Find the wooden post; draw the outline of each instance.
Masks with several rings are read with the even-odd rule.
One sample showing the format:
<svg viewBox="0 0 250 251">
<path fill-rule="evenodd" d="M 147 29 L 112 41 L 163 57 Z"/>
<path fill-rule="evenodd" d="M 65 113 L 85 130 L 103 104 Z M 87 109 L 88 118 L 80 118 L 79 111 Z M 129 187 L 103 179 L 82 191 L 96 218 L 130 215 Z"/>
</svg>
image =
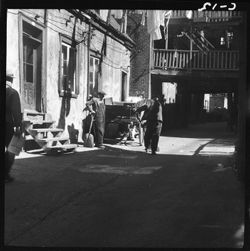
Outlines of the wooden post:
<svg viewBox="0 0 250 251">
<path fill-rule="evenodd" d="M 90 93 L 89 82 L 89 68 L 90 54 L 90 50 L 91 34 L 91 30 L 92 26 L 90 21 L 89 26 L 88 35 L 87 50 L 87 99 Z"/>
<path fill-rule="evenodd" d="M 165 37 L 165 49 L 168 49 L 168 25 L 166 26 Z"/>
<path fill-rule="evenodd" d="M 148 75 L 149 74 L 148 78 L 149 82 L 148 89 L 148 97 L 150 100 L 151 96 L 151 90 L 152 88 L 151 83 L 152 85 L 151 81 L 151 77 L 152 61 L 153 56 L 152 58 L 152 56 L 154 51 L 153 48 L 154 50 L 153 45 L 153 39 L 151 33 L 150 35 L 150 47 L 149 51 L 150 49 L 149 54 L 149 71 Z"/>
</svg>

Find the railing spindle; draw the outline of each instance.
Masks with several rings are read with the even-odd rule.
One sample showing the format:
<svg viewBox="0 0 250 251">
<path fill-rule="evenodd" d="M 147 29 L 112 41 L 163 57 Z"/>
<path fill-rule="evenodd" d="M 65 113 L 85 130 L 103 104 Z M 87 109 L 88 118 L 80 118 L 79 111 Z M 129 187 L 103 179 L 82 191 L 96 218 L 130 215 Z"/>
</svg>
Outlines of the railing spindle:
<svg viewBox="0 0 250 251">
<path fill-rule="evenodd" d="M 237 61 L 236 55 L 237 54 L 233 53 L 233 67 L 231 68 L 235 69 L 236 67 L 236 59 Z"/>
<path fill-rule="evenodd" d="M 199 51 L 193 51 L 191 52 L 187 50 L 171 50 L 155 49 L 153 57 L 154 63 L 154 68 L 167 69 L 180 69 L 178 70 L 189 68 L 207 70 L 238 70 L 238 61 L 239 51 L 210 51 L 206 54 Z"/>
<path fill-rule="evenodd" d="M 162 51 L 160 51 L 159 58 L 159 67 L 162 68 Z"/>
<path fill-rule="evenodd" d="M 179 68 L 179 54 L 176 50 L 175 52 L 175 56 L 176 64 L 176 68 Z"/>
<path fill-rule="evenodd" d="M 166 52 L 166 68 L 169 68 L 169 52 Z"/>
<path fill-rule="evenodd" d="M 181 67 L 186 68 L 186 53 L 184 51 L 183 56 L 183 66 Z"/>
<path fill-rule="evenodd" d="M 201 68 L 200 67 L 200 53 L 197 53 L 197 69 Z"/>
<path fill-rule="evenodd" d="M 153 57 L 153 66 L 156 67 L 156 57 L 157 51 L 154 50 Z"/>
<path fill-rule="evenodd" d="M 159 55 L 159 51 L 156 51 L 156 67 L 159 67 L 159 62 L 158 61 Z"/>
<path fill-rule="evenodd" d="M 216 52 L 213 52 L 213 64 L 212 69 L 215 69 L 216 68 L 215 64 L 216 66 Z"/>
<path fill-rule="evenodd" d="M 173 54 L 172 50 L 169 55 L 169 68 L 173 68 L 172 61 L 172 52 Z"/>
<path fill-rule="evenodd" d="M 232 52 L 229 52 L 229 56 L 228 54 L 229 58 L 229 69 L 232 69 Z"/>
<path fill-rule="evenodd" d="M 166 52 L 163 52 L 163 60 L 162 69 L 166 68 L 165 67 L 166 61 Z"/>
<path fill-rule="evenodd" d="M 228 53 L 229 52 L 225 53 L 225 69 L 228 69 Z"/>
<path fill-rule="evenodd" d="M 223 69 L 224 63 L 224 52 L 222 50 L 221 55 L 221 69 Z"/>
</svg>

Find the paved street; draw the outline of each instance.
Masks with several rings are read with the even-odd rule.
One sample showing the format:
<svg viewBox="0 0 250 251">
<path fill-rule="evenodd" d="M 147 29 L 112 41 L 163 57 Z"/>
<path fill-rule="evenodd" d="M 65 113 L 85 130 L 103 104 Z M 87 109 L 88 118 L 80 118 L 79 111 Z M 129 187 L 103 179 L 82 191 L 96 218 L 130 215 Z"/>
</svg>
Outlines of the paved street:
<svg viewBox="0 0 250 251">
<path fill-rule="evenodd" d="M 12 173 L 16 180 L 12 183 L 5 184 L 5 244 L 10 246 L 113 247 L 196 247 L 204 248 L 223 247 L 242 247 L 243 243 L 244 217 L 244 197 L 243 188 L 233 171 L 234 135 L 228 132 L 224 124 L 217 123 L 192 126 L 186 130 L 178 130 L 169 132 L 160 138 L 160 151 L 158 155 L 154 156 L 145 153 L 143 147 L 136 142 L 130 142 L 127 146 L 107 144 L 105 150 L 90 149 L 79 146 L 76 153 L 57 156 L 45 156 L 41 154 L 34 154 L 22 153 L 16 160 Z"/>
</svg>

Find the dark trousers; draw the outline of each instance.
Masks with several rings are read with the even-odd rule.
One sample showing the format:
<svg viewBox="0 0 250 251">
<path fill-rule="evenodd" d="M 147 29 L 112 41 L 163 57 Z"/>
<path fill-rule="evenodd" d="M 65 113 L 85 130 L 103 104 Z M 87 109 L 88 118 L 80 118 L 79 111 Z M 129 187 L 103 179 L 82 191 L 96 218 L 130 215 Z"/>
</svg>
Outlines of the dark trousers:
<svg viewBox="0 0 250 251">
<path fill-rule="evenodd" d="M 95 144 L 96 146 L 100 146 L 103 145 L 104 131 L 105 124 L 104 120 L 98 120 L 98 119 L 94 121 L 93 126 L 94 136 Z"/>
<path fill-rule="evenodd" d="M 151 121 L 147 123 L 146 130 L 145 134 L 144 139 L 145 148 L 149 148 L 150 144 L 152 152 L 156 152 L 158 145 L 159 139 L 159 135 L 160 137 L 162 127 L 162 123 L 157 121 L 153 122 L 151 122 Z"/>
<path fill-rule="evenodd" d="M 11 153 L 6 150 L 5 153 L 5 165 L 4 169 L 5 177 L 8 177 L 9 173 L 14 162 L 15 156 L 15 155 Z M 7 148 L 14 134 L 14 130 L 12 125 L 8 123 L 6 123 L 5 126 L 5 147 Z"/>
</svg>

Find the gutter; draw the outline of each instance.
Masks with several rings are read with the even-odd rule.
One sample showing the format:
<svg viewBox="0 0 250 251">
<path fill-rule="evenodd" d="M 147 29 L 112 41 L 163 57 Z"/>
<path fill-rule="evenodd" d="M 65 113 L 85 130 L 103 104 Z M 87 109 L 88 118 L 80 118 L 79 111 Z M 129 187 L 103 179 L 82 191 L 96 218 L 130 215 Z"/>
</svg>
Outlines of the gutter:
<svg viewBox="0 0 250 251">
<path fill-rule="evenodd" d="M 81 20 L 89 24 L 91 23 L 92 27 L 93 27 L 103 33 L 115 40 L 126 47 L 126 48 L 130 50 L 136 45 L 134 41 L 127 35 L 122 33 L 114 28 L 113 26 L 108 23 L 107 23 L 98 16 L 89 10 L 83 10 L 69 9 L 68 11 Z"/>
</svg>

